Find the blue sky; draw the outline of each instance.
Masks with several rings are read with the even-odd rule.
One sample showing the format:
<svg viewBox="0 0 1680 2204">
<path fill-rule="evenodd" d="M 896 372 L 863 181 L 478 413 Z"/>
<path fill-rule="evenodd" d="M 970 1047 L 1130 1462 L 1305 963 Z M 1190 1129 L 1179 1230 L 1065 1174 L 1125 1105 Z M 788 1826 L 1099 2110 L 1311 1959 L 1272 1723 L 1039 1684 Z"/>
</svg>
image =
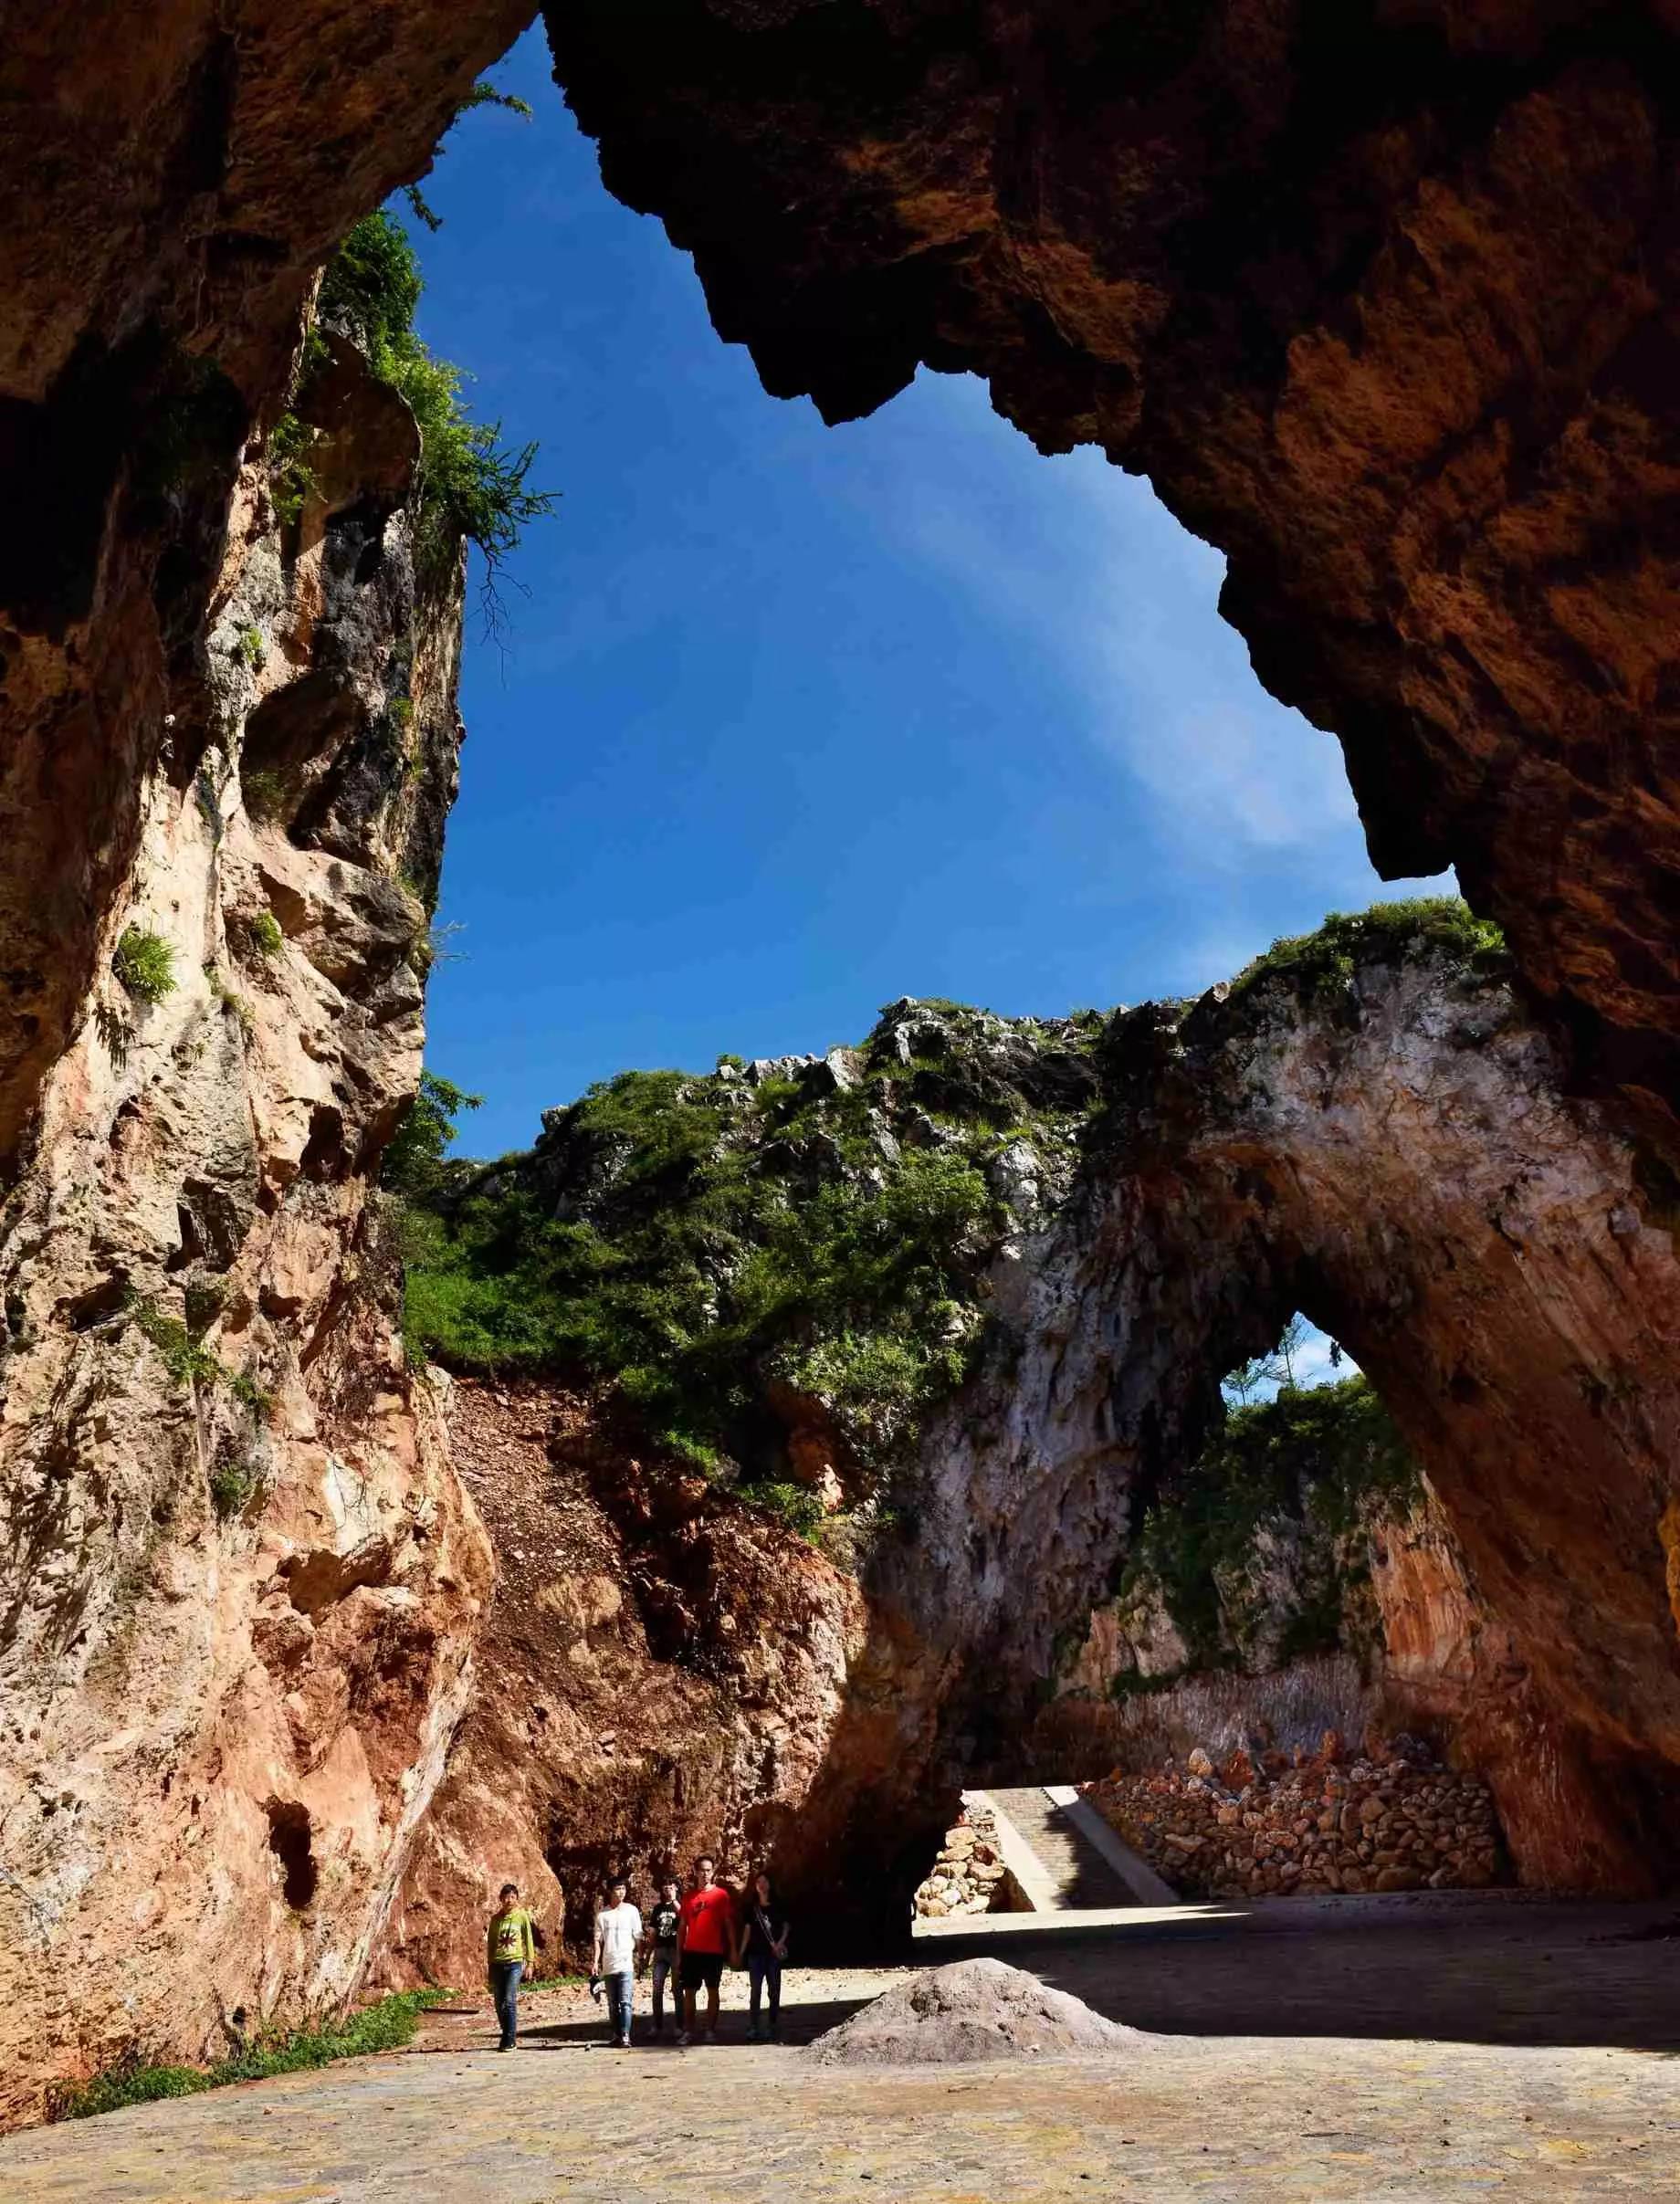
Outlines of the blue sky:
<svg viewBox="0 0 1680 2204">
<path fill-rule="evenodd" d="M 530 1143 L 541 1111 L 618 1069 L 822 1048 L 866 1031 L 878 1006 L 902 993 L 950 995 L 1020 1014 L 1189 992 L 1230 973 L 1274 938 L 1387 893 L 1370 868 L 1336 744 L 1266 697 L 1215 608 L 1223 561 L 1094 451 L 1046 461 L 996 415 L 975 379 L 928 376 L 869 421 L 825 430 L 808 404 L 766 397 L 742 349 L 718 341 L 688 258 L 605 194 L 531 33 L 493 76 L 533 104 L 533 121 L 481 110 L 460 122 L 425 189 L 445 227 L 417 236 L 427 283 L 418 323 L 428 343 L 471 372 L 476 410 L 543 448 L 532 481 L 563 494 L 513 561 L 506 652 L 470 633 L 461 700 L 468 729 L 439 918 L 460 928 L 431 982 L 431 1067 L 488 1097 L 462 1145 L 484 1154 Z"/>
</svg>

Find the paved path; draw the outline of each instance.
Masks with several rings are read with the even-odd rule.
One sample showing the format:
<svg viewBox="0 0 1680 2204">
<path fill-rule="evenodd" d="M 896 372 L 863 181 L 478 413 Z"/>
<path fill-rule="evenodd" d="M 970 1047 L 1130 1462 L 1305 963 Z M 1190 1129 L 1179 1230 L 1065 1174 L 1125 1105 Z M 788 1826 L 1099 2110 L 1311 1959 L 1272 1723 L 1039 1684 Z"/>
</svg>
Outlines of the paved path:
<svg viewBox="0 0 1680 2204">
<path fill-rule="evenodd" d="M 907 2204 L 1025 2204 L 1101 2196 L 1107 2204 L 1360 2204 L 1381 2198 L 1440 2204 L 1491 2196 L 1521 2204 L 1680 2196 L 1680 2004 L 1673 1989 L 1680 1928 L 1670 1909 L 1561 1905 L 1440 1895 L 1197 1909 L 1112 1928 L 1012 1936 L 1005 1952 L 1118 2018 L 1167 2032 L 1114 2062 L 841 2073 L 808 2068 L 796 2047 L 758 2050 L 741 2043 L 740 1985 L 730 1983 L 729 2041 L 712 2049 L 605 2051 L 588 1999 L 560 1991 L 531 2000 L 535 2026 L 518 2055 L 495 2056 L 482 2009 L 440 2017 L 414 2052 L 147 2107 L 0 2142 L 0 2194 L 21 2204 L 623 2204 L 626 2198 L 738 2204 L 874 2198 Z M 806 2037 L 894 1978 L 883 1970 L 795 1976 L 790 2035 Z"/>
</svg>

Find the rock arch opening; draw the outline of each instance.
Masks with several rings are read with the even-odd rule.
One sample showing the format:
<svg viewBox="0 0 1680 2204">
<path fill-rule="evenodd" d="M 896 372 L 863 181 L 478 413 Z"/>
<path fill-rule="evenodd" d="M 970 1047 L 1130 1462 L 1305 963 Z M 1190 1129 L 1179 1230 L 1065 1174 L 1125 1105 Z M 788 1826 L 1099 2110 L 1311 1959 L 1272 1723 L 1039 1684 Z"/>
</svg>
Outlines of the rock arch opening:
<svg viewBox="0 0 1680 2204">
<path fill-rule="evenodd" d="M 1117 1021 L 1105 1047 L 1111 1101 L 1092 1139 L 1082 1187 L 1028 1263 L 999 1269 L 1002 1350 L 929 1444 L 916 1538 L 882 1559 L 875 1592 L 918 1658 L 907 1720 L 925 1819 L 946 1827 L 959 1789 L 1023 1764 L 1045 1717 L 1042 1685 L 1101 1601 L 1135 1530 L 1134 1500 L 1161 1492 L 1214 1422 L 1220 1374 L 1272 1345 L 1291 1310 L 1305 1310 L 1342 1343 L 1379 1393 L 1442 1506 L 1439 1521 L 1395 1522 L 1373 1567 L 1396 1619 L 1388 1681 L 1490 1784 L 1517 1870 L 1527 1880 L 1639 1890 L 1663 1884 L 1680 1860 L 1670 1775 L 1680 1742 L 1680 1681 L 1660 1559 L 1666 1445 L 1651 1413 L 1673 1385 L 1664 1341 L 1680 1315 L 1680 1272 L 1661 1216 L 1633 1211 L 1639 1156 L 1599 1111 L 1560 1098 L 1557 1054 L 1498 976 L 1405 952 L 1374 959 L 1333 999 L 1286 973 L 1188 1011 L 1150 1008 Z M 1613 1641 L 1614 1682 L 1599 1665 Z"/>
</svg>

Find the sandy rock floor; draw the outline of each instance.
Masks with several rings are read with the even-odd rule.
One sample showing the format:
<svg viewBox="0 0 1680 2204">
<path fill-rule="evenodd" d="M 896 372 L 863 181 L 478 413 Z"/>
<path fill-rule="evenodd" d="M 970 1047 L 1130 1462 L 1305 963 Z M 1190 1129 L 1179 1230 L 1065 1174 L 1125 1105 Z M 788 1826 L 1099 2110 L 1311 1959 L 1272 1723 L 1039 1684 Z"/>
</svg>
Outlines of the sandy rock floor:
<svg viewBox="0 0 1680 2204">
<path fill-rule="evenodd" d="M 1049 2199 L 1315 2200 L 1633 2198 L 1680 2194 L 1680 2002 L 1673 1988 L 1680 1930 L 1672 1909 L 1448 1899 L 1444 1896 L 1191 1912 L 1176 1922 L 1013 1936 L 1003 1956 L 1117 2018 L 1181 2036 L 1170 2052 L 944 2069 L 821 2070 L 796 2047 L 906 1970 L 797 1971 L 789 1984 L 787 2046 L 746 2045 L 743 1984 L 730 1980 L 722 2040 L 713 2048 L 610 2051 L 586 1994 L 560 1990 L 531 1999 L 521 2051 L 501 2058 L 481 2007 L 441 2015 L 412 2052 L 35 2132 L 0 2144 L 0 2192 L 35 2204 L 222 2199 L 242 2203 L 619 2204 L 627 2197 L 750 2203 L 870 2197 L 916 2204 L 1012 2204 Z"/>
</svg>

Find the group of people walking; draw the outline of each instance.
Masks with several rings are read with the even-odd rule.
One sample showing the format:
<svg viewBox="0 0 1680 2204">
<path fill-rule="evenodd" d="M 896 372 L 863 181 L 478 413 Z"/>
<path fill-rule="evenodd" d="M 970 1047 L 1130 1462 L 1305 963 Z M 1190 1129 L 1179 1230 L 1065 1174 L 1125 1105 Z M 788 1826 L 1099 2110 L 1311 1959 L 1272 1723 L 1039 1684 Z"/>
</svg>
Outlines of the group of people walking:
<svg viewBox="0 0 1680 2204">
<path fill-rule="evenodd" d="M 666 1995 L 669 1989 L 678 2045 L 717 2037 L 723 1968 L 746 1967 L 750 1982 L 750 2037 L 756 2041 L 768 2039 L 779 2039 L 782 1972 L 787 1955 L 790 1922 L 767 1873 L 757 1872 L 740 1894 L 717 1879 L 715 1858 L 705 1853 L 697 1859 L 685 1894 L 674 1876 L 664 1881 L 646 1920 L 630 1898 L 627 1878 L 614 1877 L 595 1916 L 590 1980 L 592 1994 L 604 1995 L 610 2041 L 619 2048 L 631 2048 L 637 1975 L 651 1973 L 653 2035 L 663 2041 L 667 2034 Z M 534 1925 L 512 1883 L 504 1884 L 488 1932 L 488 1973 L 501 2031 L 500 2051 L 512 2051 L 517 2039 L 519 1987 L 536 1957 Z"/>
</svg>

